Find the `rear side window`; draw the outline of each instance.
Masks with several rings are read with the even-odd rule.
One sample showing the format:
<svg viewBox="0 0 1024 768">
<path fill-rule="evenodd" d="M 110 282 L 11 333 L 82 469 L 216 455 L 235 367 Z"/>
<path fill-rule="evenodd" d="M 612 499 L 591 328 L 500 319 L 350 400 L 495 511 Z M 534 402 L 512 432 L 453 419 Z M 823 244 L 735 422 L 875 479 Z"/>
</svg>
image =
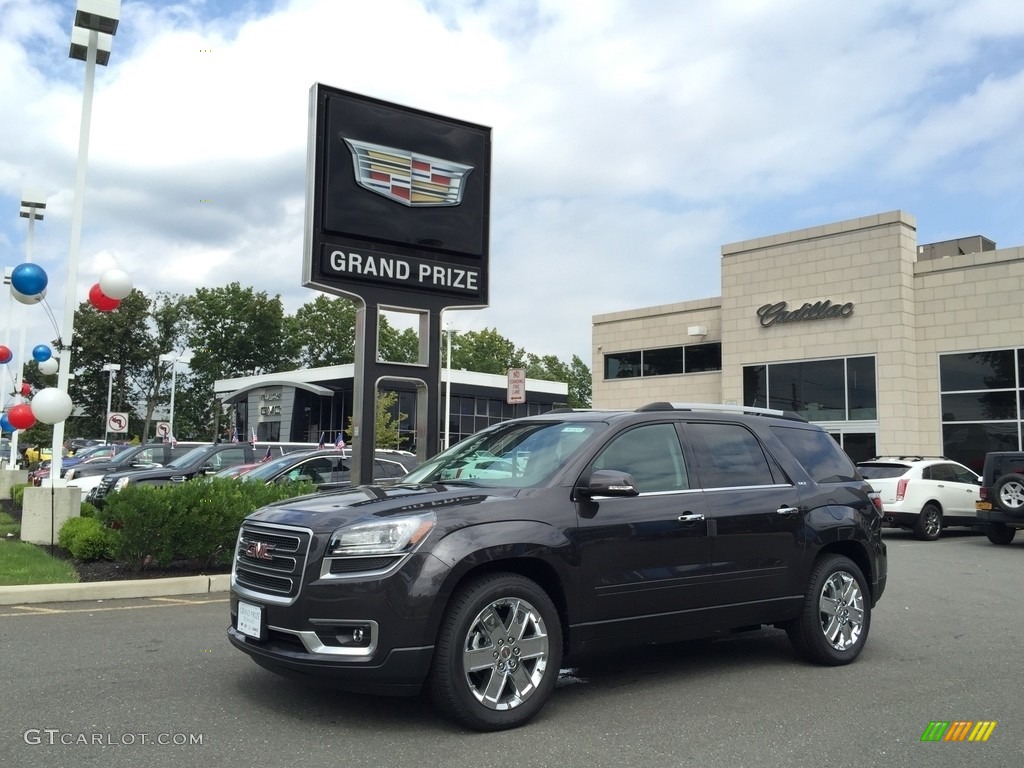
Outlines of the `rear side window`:
<svg viewBox="0 0 1024 768">
<path fill-rule="evenodd" d="M 846 455 L 832 437 L 822 430 L 793 428 L 777 426 L 770 429 L 800 463 L 811 478 L 818 483 L 848 482 L 856 478 L 857 470 L 851 459 Z"/>
<path fill-rule="evenodd" d="M 705 488 L 735 487 L 772 485 L 779 481 L 773 475 L 767 458 L 757 438 L 744 427 L 734 424 L 710 423 L 694 423 L 685 425 L 685 431 L 695 450 L 700 466 L 701 485 Z"/>
</svg>

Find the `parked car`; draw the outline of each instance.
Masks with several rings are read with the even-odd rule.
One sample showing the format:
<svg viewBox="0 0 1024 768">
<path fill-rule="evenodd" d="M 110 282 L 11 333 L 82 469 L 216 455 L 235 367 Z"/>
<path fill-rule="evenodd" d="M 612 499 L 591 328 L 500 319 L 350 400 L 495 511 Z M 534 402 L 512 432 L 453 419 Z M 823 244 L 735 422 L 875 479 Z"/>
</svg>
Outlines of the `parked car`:
<svg viewBox="0 0 1024 768">
<path fill-rule="evenodd" d="M 229 640 L 268 670 L 304 680 L 327 681 L 362 694 L 417 694 L 425 685 L 439 709 L 469 728 L 488 731 L 519 726 L 537 714 L 554 690 L 560 668 L 578 654 L 727 633 L 768 624 L 784 629 L 801 657 L 832 667 L 855 661 L 867 642 L 873 607 L 885 591 L 887 563 L 879 498 L 826 431 L 792 414 L 743 407 L 655 403 L 635 411 L 560 411 L 496 424 L 429 460 L 395 485 L 364 486 L 286 500 L 255 511 L 241 524 L 231 580 Z M 505 459 L 504 472 L 453 480 L 451 470 L 484 453 Z"/>
<path fill-rule="evenodd" d="M 157 467 L 167 464 L 197 447 L 209 443 L 191 442 L 179 442 L 172 444 L 168 442 L 154 442 L 130 446 L 112 459 L 83 463 L 69 468 L 65 475 L 67 483 L 82 489 L 83 499 L 89 500 L 88 496 L 98 485 L 103 476 L 112 472 Z"/>
<path fill-rule="evenodd" d="M 1024 452 L 988 452 L 985 457 L 979 499 L 976 505 L 978 518 L 984 526 L 987 537 L 993 544 L 1004 545 L 1011 543 L 1017 530 L 1024 527 Z"/>
<path fill-rule="evenodd" d="M 929 541 L 939 539 L 943 528 L 954 526 L 979 527 L 975 506 L 979 496 L 981 478 L 966 466 L 943 457 L 906 456 L 877 457 L 858 463 L 857 469 L 880 495 L 887 525 L 912 530 L 919 539 Z"/>
<path fill-rule="evenodd" d="M 351 455 L 335 449 L 319 449 L 310 451 L 296 452 L 251 467 L 238 476 L 240 480 L 269 483 L 290 480 L 307 480 L 314 483 L 319 490 L 330 490 L 350 486 Z M 415 454 L 381 449 L 375 452 L 373 481 L 386 481 L 404 477 L 417 465 Z"/>
<path fill-rule="evenodd" d="M 86 499 L 99 508 L 105 503 L 105 498 L 111 493 L 133 484 L 161 485 L 184 482 L 202 476 L 209 476 L 225 468 L 243 464 L 256 463 L 267 450 L 273 455 L 279 455 L 308 446 L 292 443 L 276 443 L 264 444 L 255 449 L 251 443 L 232 442 L 201 445 L 182 455 L 163 466 L 146 469 L 127 470 L 106 474 Z"/>
</svg>

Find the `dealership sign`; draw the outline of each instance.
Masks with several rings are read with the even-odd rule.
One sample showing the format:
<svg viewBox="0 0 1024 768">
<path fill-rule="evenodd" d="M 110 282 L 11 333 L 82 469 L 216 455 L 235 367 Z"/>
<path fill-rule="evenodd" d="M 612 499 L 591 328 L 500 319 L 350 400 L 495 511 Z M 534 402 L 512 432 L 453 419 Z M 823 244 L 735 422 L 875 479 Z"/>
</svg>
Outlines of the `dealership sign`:
<svg viewBox="0 0 1024 768">
<path fill-rule="evenodd" d="M 764 327 L 769 327 L 773 325 L 833 318 L 848 317 L 854 313 L 854 303 L 834 304 L 829 300 L 812 303 L 805 303 L 797 310 L 788 310 L 786 301 L 761 306 L 757 311 L 760 324 Z"/>
<path fill-rule="evenodd" d="M 306 238 L 302 284 L 332 293 L 355 296 L 369 303 L 428 309 L 482 307 L 488 304 L 489 197 L 491 129 L 317 84 L 310 90 L 310 131 L 307 156 Z"/>
</svg>

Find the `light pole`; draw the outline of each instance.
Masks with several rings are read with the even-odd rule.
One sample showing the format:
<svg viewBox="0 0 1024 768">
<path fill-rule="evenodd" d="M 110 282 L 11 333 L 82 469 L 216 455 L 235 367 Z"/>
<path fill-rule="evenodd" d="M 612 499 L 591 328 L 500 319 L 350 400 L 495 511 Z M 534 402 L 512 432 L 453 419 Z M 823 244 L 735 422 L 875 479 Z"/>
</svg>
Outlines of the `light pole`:
<svg viewBox="0 0 1024 768">
<path fill-rule="evenodd" d="M 28 219 L 28 233 L 26 241 L 26 262 L 31 263 L 33 258 L 34 226 L 36 220 L 43 220 L 46 203 L 45 195 L 37 189 L 25 189 L 22 193 L 20 205 L 20 217 Z M 26 327 L 23 314 L 24 310 L 19 310 L 20 322 L 19 321 L 20 332 L 17 361 L 15 369 L 14 392 L 20 392 L 21 384 L 24 378 L 24 358 Z M 9 466 L 17 469 L 19 430 L 13 430 L 10 444 L 11 450 Z M 9 321 L 8 328 L 9 335 L 11 326 Z"/>
<path fill-rule="evenodd" d="M 446 378 L 445 393 L 445 404 L 443 450 L 448 450 L 450 442 L 450 425 L 452 370 L 451 367 L 451 337 L 453 332 L 451 328 L 451 324 L 447 322 L 445 331 L 446 341 L 446 359 L 445 374 Z"/>
<path fill-rule="evenodd" d="M 106 65 L 109 60 L 112 38 L 117 29 L 120 11 L 120 0 L 78 0 L 69 54 L 71 58 L 85 60 L 86 66 L 72 214 L 64 315 L 60 340 L 60 363 L 57 386 L 60 392 L 68 395 L 71 364 L 70 352 L 74 327 L 78 265 L 84 205 L 85 177 L 87 163 L 93 92 L 96 64 Z M 52 485 L 60 484 L 62 462 L 62 450 L 66 419 L 54 424 L 50 480 Z"/>
<path fill-rule="evenodd" d="M 121 369 L 120 364 L 108 363 L 103 366 L 101 370 L 109 372 L 108 385 L 108 393 L 106 415 L 105 422 L 104 439 L 105 443 L 109 443 L 109 427 L 112 399 L 112 387 L 115 372 Z"/>
<path fill-rule="evenodd" d="M 176 366 L 179 362 L 187 364 L 191 363 L 192 357 L 183 354 L 177 355 L 173 353 L 160 354 L 159 359 L 160 362 L 168 362 L 171 366 L 171 388 L 169 421 L 169 437 L 174 439 L 174 406 L 176 386 Z"/>
</svg>

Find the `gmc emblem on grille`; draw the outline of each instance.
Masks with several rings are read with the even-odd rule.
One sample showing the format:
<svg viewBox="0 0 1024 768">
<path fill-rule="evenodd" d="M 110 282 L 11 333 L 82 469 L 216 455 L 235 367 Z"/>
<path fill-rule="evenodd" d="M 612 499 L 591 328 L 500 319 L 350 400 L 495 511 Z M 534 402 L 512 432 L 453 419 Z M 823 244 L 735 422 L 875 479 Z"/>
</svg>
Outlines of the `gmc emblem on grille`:
<svg viewBox="0 0 1024 768">
<path fill-rule="evenodd" d="M 273 551 L 276 547 L 268 542 L 258 541 L 250 541 L 247 545 L 245 551 L 246 556 L 254 559 L 273 560 Z"/>
</svg>

